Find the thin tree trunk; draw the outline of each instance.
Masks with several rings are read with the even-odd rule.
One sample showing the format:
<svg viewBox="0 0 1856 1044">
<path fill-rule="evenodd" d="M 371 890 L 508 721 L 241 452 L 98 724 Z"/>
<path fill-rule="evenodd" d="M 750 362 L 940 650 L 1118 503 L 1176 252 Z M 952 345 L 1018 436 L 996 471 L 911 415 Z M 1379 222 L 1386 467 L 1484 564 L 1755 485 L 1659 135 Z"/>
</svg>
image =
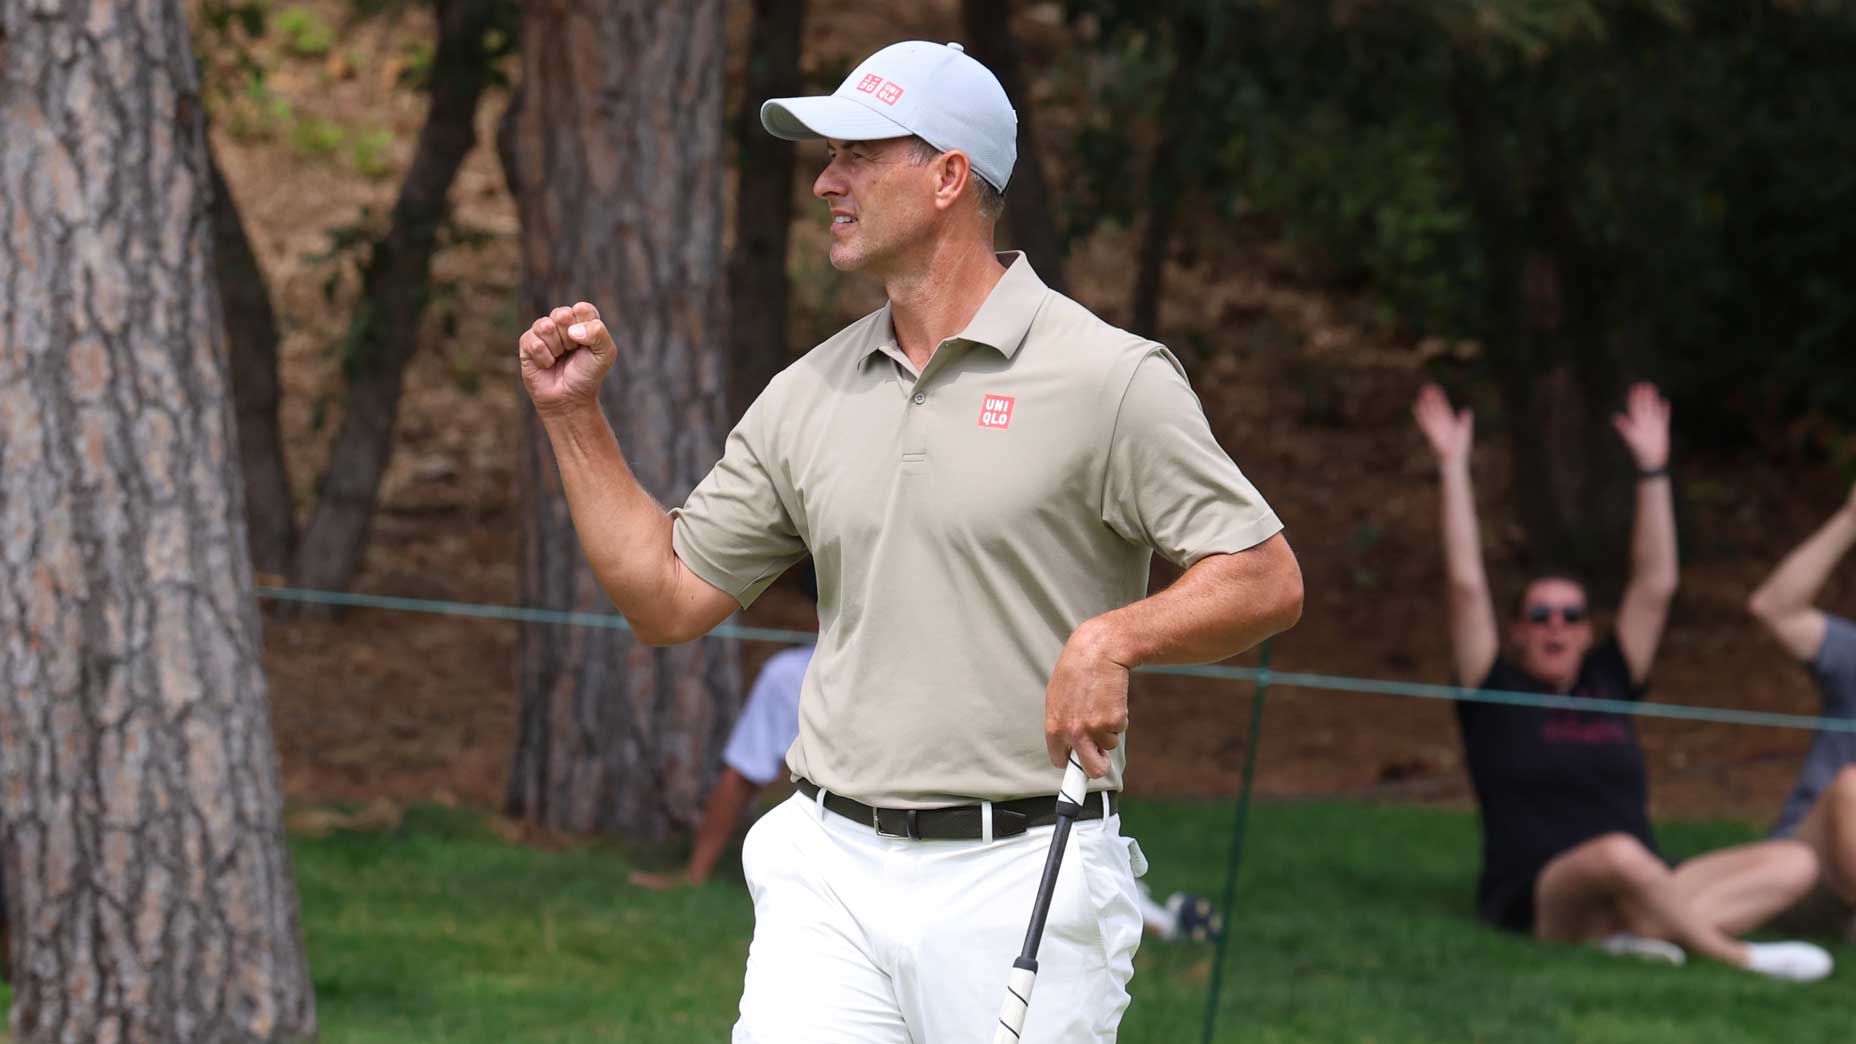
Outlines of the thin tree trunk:
<svg viewBox="0 0 1856 1044">
<path fill-rule="evenodd" d="M 253 564 L 259 572 L 278 577 L 288 576 L 296 542 L 294 507 L 279 422 L 278 331 L 268 287 L 209 138 L 207 152 L 213 199 L 211 211 L 216 283 L 226 327 L 248 532 Z"/>
<path fill-rule="evenodd" d="M 1018 119 L 1018 157 L 1007 193 L 1009 201 L 1004 216 L 1010 247 L 1025 251 L 1046 284 L 1061 292 L 1065 290 L 1063 241 L 1053 216 L 1053 206 L 1039 151 L 1034 106 L 1022 69 L 1019 49 L 1011 29 L 1012 5 L 1008 0 L 962 0 L 962 14 L 968 52 L 994 72 L 1015 108 Z"/>
<path fill-rule="evenodd" d="M 1581 240 L 1553 172 L 1571 167 L 1550 160 L 1541 164 L 1546 172 L 1514 169 L 1505 157 L 1498 117 L 1488 109 L 1493 90 L 1483 77 L 1460 65 L 1453 75 L 1450 92 L 1467 192 L 1477 216 L 1488 281 L 1480 328 L 1508 417 L 1516 509 L 1528 542 L 1527 563 L 1532 570 L 1575 571 L 1588 581 L 1595 597 L 1613 598 L 1626 568 L 1632 505 L 1627 459 L 1609 423 L 1611 405 L 1622 386 L 1602 322 L 1607 281 Z M 1524 152 L 1554 155 L 1553 142 L 1536 142 Z"/>
<path fill-rule="evenodd" d="M 1167 117 L 1152 157 L 1147 184 L 1148 213 L 1136 254 L 1135 277 L 1131 297 L 1131 330 L 1146 336 L 1159 337 L 1159 314 L 1175 216 L 1181 196 L 1190 188 L 1190 173 L 1177 162 L 1186 141 L 1193 140 L 1197 124 L 1190 116 L 1196 109 L 1195 82 L 1204 48 L 1204 30 L 1196 18 L 1182 13 L 1176 17 L 1172 34 L 1175 52 L 1175 67 L 1168 80 L 1162 112 Z"/>
<path fill-rule="evenodd" d="M 800 62 L 807 0 L 754 0 L 744 99 L 736 118 L 737 198 L 734 247 L 729 262 L 730 317 L 733 358 L 729 394 L 731 419 L 738 419 L 777 371 L 785 366 L 788 356 L 788 285 L 786 264 L 791 225 L 795 174 L 794 143 L 767 134 L 759 119 L 760 103 L 768 98 L 797 95 L 801 90 Z"/>
<path fill-rule="evenodd" d="M 726 423 L 727 328 L 721 272 L 723 32 L 721 0 L 663 4 L 648 0 L 566 0 L 526 8 L 520 107 L 504 143 L 523 227 L 523 316 L 586 299 L 601 308 L 622 347 L 600 398 L 637 477 L 662 503 L 680 503 L 718 458 Z M 740 682 L 735 644 L 712 639 L 656 651 L 615 630 L 526 624 L 518 641 L 519 728 L 507 799 L 510 813 L 570 831 L 609 830 L 650 842 L 690 824 L 713 777 Z M 585 565 L 560 488 L 558 468 L 531 411 L 525 411 L 520 475 L 522 516 L 519 586 L 525 604 L 559 610 L 609 611 L 610 604 Z"/>
<path fill-rule="evenodd" d="M 242 513 L 222 318 L 213 283 L 208 166 L 198 83 L 181 4 L 6 7 L 0 98 L 0 534 L 0 848 L 12 927 L 14 1041 L 209 1044 L 307 1039 L 317 1029 L 282 826 L 278 776 L 259 654 L 259 627 Z"/>
<path fill-rule="evenodd" d="M 448 193 L 462 163 L 475 144 L 475 115 L 492 73 L 484 37 L 493 23 L 496 0 L 435 0 L 440 35 L 432 69 L 431 101 L 411 166 L 404 181 L 386 234 L 374 244 L 363 274 L 363 289 L 343 347 L 345 387 L 341 420 L 319 488 L 315 506 L 299 546 L 293 578 L 298 585 L 312 589 L 343 590 L 351 583 L 364 558 L 383 476 L 390 457 L 405 371 L 416 347 L 418 330 L 429 299 L 431 264 L 439 232 L 449 213 Z"/>
</svg>

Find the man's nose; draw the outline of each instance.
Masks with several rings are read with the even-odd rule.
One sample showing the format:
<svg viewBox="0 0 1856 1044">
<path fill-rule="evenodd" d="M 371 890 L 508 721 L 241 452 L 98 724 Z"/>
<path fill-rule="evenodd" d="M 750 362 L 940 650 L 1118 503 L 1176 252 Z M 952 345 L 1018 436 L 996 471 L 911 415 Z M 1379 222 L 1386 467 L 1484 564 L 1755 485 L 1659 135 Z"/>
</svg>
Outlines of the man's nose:
<svg viewBox="0 0 1856 1044">
<path fill-rule="evenodd" d="M 813 193 L 816 198 L 827 199 L 846 194 L 843 179 L 838 171 L 835 159 L 820 172 L 813 185 Z"/>
</svg>

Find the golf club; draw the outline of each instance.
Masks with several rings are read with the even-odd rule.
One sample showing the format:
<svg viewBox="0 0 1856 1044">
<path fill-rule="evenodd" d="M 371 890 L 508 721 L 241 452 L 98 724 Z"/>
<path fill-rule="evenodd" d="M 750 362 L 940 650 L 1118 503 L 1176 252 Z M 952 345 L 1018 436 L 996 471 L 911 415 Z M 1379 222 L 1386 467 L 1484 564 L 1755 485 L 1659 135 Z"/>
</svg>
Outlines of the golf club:
<svg viewBox="0 0 1856 1044">
<path fill-rule="evenodd" d="M 1087 792 L 1087 776 L 1073 750 L 1068 756 L 1067 765 L 1056 803 L 1056 822 L 1027 932 L 1019 955 L 1013 962 L 993 1044 L 1017 1044 L 1021 1035 L 1038 969 L 1037 955 L 1072 823 L 1081 812 Z"/>
</svg>

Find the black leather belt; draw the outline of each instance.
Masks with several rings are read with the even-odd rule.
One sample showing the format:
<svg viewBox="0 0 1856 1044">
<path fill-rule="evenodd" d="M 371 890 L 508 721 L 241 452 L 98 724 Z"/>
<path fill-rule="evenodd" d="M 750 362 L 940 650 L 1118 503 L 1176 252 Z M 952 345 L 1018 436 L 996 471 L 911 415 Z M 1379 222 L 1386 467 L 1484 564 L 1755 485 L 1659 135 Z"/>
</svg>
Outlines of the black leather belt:
<svg viewBox="0 0 1856 1044">
<path fill-rule="evenodd" d="M 879 836 L 916 840 L 977 840 L 983 837 L 983 807 L 977 804 L 926 809 L 901 809 L 874 807 L 836 793 L 827 792 L 823 804 L 827 810 L 859 824 L 873 827 Z M 991 803 L 994 839 L 1016 836 L 1032 828 L 1055 824 L 1056 796 L 1046 796 Z M 1101 792 L 1089 794 L 1076 820 L 1083 821 L 1102 819 L 1105 811 Z M 797 781 L 798 792 L 816 800 L 820 788 L 806 779 Z M 1118 794 L 1109 791 L 1106 804 L 1111 813 L 1118 810 Z"/>
</svg>

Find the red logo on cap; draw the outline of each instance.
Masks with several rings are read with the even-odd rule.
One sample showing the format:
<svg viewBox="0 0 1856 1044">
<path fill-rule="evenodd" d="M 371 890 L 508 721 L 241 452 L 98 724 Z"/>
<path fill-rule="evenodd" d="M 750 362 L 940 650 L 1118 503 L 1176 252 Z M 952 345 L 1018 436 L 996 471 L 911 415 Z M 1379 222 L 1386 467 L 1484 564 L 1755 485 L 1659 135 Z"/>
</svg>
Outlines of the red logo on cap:
<svg viewBox="0 0 1856 1044">
<path fill-rule="evenodd" d="M 1009 427 L 1015 407 L 1015 397 L 1007 396 L 985 395 L 978 424 L 983 427 L 1003 429 Z"/>
<path fill-rule="evenodd" d="M 876 93 L 878 100 L 888 105 L 894 105 L 904 93 L 904 89 L 900 86 L 891 81 L 880 88 Z"/>
<path fill-rule="evenodd" d="M 874 74 L 867 74 L 860 82 L 856 89 L 863 93 L 875 93 L 885 82 L 883 78 Z"/>
</svg>

